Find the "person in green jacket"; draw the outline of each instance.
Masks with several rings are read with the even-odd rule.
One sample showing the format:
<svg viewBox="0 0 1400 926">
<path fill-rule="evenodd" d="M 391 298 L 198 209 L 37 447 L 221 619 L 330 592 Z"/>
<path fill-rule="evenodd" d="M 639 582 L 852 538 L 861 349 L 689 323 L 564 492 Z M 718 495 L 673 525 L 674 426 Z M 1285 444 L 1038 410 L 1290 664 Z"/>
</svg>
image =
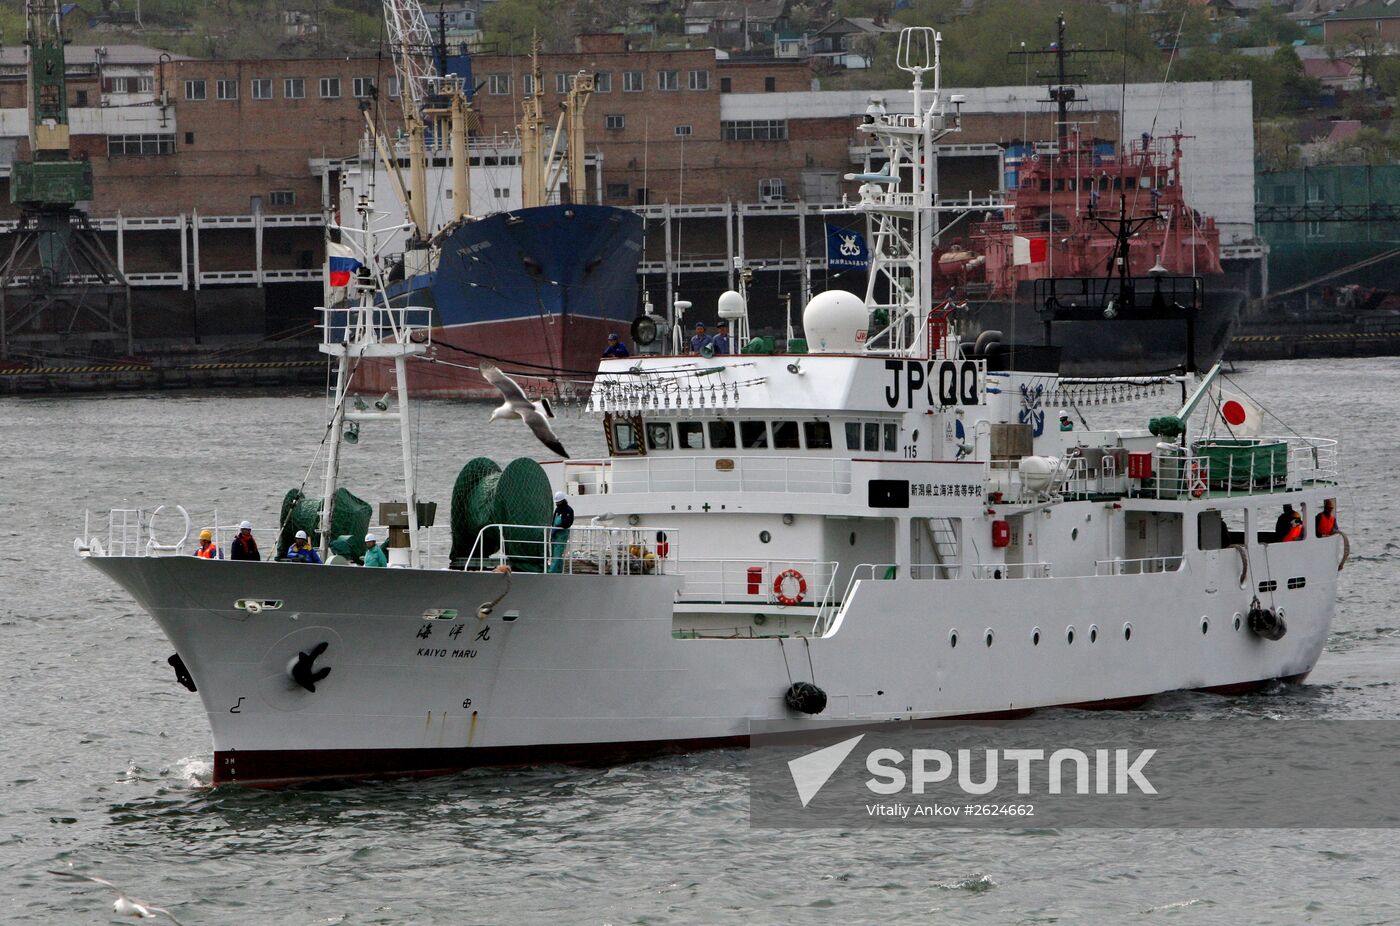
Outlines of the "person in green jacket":
<svg viewBox="0 0 1400 926">
<path fill-rule="evenodd" d="M 378 545 L 377 537 L 372 533 L 365 536 L 365 544 L 366 548 L 363 558 L 363 566 L 368 567 L 387 567 L 387 557 L 383 548 Z"/>
</svg>

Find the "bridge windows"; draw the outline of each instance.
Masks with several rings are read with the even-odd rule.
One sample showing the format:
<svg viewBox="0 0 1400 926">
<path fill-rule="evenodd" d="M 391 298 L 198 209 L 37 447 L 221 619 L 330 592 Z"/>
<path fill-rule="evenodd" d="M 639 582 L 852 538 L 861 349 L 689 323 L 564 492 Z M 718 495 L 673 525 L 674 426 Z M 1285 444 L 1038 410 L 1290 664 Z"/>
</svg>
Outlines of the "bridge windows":
<svg viewBox="0 0 1400 926">
<path fill-rule="evenodd" d="M 773 438 L 773 445 L 775 449 L 800 449 L 800 441 L 798 423 L 794 421 L 777 421 L 772 424 Z"/>
<path fill-rule="evenodd" d="M 766 449 L 768 445 L 767 421 L 741 421 L 740 426 L 740 437 L 742 449 Z"/>
<path fill-rule="evenodd" d="M 804 434 L 807 450 L 829 450 L 833 448 L 829 421 L 812 421 L 803 423 Z"/>
<path fill-rule="evenodd" d="M 714 449 L 733 449 L 736 445 L 735 423 L 731 421 L 712 421 L 708 423 L 710 447 Z"/>
<path fill-rule="evenodd" d="M 680 449 L 704 449 L 705 445 L 703 432 L 704 428 L 703 423 L 698 421 L 682 421 L 677 423 L 678 440 L 677 445 Z"/>
</svg>

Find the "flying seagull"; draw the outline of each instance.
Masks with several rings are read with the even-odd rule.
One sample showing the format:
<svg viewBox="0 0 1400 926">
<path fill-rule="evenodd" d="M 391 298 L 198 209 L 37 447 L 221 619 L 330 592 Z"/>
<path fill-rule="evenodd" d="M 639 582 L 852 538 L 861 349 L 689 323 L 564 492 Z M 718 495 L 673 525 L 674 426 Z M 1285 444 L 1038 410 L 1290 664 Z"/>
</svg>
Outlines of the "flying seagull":
<svg viewBox="0 0 1400 926">
<path fill-rule="evenodd" d="M 117 897 L 113 905 L 113 912 L 120 915 L 145 919 L 164 916 L 177 926 L 181 926 L 180 922 L 166 909 L 127 897 L 121 889 L 111 882 L 101 878 L 80 874 L 73 871 L 49 870 L 49 873 L 63 877 L 100 885 L 116 892 Z"/>
<path fill-rule="evenodd" d="M 479 367 L 481 375 L 501 392 L 505 402 L 493 411 L 490 417 L 492 421 L 515 418 L 522 420 L 545 446 L 565 459 L 570 457 L 547 421 L 555 415 L 547 398 L 542 398 L 537 402 L 532 402 L 518 384 L 493 364 L 483 361 Z"/>
</svg>

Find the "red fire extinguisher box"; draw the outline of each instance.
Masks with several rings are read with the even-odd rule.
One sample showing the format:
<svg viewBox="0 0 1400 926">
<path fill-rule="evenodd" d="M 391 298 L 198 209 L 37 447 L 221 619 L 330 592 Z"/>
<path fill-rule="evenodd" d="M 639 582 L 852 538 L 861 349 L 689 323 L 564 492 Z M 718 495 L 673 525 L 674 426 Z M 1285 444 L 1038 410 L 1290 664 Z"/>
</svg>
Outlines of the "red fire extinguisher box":
<svg viewBox="0 0 1400 926">
<path fill-rule="evenodd" d="M 762 590 L 763 572 L 763 567 L 759 566 L 750 566 L 747 570 L 747 594 L 752 595 L 756 595 L 760 594 Z"/>
<path fill-rule="evenodd" d="M 1011 542 L 1011 534 L 1009 521 L 1004 520 L 994 520 L 992 524 L 992 543 L 994 548 L 1003 548 L 1009 546 Z"/>
<path fill-rule="evenodd" d="M 1133 478 L 1144 479 L 1153 477 L 1152 456 L 1151 451 L 1131 451 L 1128 455 L 1128 477 Z"/>
</svg>

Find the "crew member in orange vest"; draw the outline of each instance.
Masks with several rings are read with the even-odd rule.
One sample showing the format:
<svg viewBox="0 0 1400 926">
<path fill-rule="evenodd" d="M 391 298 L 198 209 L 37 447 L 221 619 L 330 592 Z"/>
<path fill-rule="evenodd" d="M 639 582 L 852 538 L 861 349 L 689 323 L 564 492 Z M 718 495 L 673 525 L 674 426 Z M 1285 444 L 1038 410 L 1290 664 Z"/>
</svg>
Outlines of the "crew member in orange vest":
<svg viewBox="0 0 1400 926">
<path fill-rule="evenodd" d="M 1301 514 L 1295 511 L 1293 515 L 1293 520 L 1282 539 L 1283 542 L 1290 542 L 1302 540 L 1304 530 Z"/>
<path fill-rule="evenodd" d="M 1320 537 L 1331 536 L 1337 532 L 1337 521 L 1335 513 L 1335 503 L 1331 498 L 1324 501 L 1324 510 L 1315 517 L 1315 536 Z"/>
<path fill-rule="evenodd" d="M 198 557 L 208 559 L 222 559 L 222 554 L 213 542 L 213 534 L 208 528 L 201 531 L 199 538 L 199 547 L 195 554 Z"/>
</svg>

